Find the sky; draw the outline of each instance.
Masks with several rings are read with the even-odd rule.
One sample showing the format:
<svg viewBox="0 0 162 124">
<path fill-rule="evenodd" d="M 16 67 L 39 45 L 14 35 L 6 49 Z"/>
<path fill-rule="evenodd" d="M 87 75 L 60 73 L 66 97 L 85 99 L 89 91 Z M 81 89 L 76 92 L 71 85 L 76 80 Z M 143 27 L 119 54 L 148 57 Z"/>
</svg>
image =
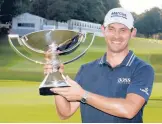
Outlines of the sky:
<svg viewBox="0 0 162 124">
<path fill-rule="evenodd" d="M 160 8 L 161 10 L 162 8 L 162 0 L 120 0 L 120 2 L 121 6 L 129 11 L 134 12 L 137 14 L 141 14 L 141 13 L 146 11 L 144 10 L 149 10 L 151 8 L 155 7 L 155 6 Z"/>
</svg>

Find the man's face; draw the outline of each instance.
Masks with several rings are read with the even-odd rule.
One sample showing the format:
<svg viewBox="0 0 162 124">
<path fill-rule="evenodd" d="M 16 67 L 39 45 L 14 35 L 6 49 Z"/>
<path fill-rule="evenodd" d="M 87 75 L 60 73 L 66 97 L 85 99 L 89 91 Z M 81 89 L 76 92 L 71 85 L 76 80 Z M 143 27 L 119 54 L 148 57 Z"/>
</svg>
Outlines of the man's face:
<svg viewBox="0 0 162 124">
<path fill-rule="evenodd" d="M 109 50 L 116 53 L 120 52 L 124 50 L 128 49 L 128 42 L 132 36 L 131 30 L 129 28 L 122 24 L 118 23 L 114 23 L 112 24 L 111 24 L 104 28 L 103 33 L 105 37 L 106 43 L 107 43 L 108 49 Z"/>
</svg>

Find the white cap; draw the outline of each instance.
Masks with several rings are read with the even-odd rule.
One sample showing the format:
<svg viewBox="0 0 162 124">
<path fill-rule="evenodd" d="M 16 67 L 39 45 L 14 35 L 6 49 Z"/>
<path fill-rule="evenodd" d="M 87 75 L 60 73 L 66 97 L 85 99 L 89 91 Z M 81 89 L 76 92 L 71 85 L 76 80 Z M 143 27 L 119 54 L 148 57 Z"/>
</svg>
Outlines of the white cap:
<svg viewBox="0 0 162 124">
<path fill-rule="evenodd" d="M 109 25 L 110 24 L 115 23 L 119 23 L 123 24 L 129 28 L 129 29 L 133 28 L 134 23 L 134 19 L 131 13 L 126 10 L 122 8 L 113 8 L 115 9 L 111 9 L 106 15 L 104 21 L 104 25 L 103 23 L 104 27 L 105 27 Z"/>
</svg>

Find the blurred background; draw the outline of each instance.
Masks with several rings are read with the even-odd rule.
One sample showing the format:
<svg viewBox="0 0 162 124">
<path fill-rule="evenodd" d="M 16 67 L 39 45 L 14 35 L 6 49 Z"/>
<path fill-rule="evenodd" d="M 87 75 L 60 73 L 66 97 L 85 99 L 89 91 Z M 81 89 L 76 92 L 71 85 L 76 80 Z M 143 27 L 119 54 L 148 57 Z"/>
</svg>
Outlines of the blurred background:
<svg viewBox="0 0 162 124">
<path fill-rule="evenodd" d="M 130 49 L 134 51 L 136 55 L 153 66 L 155 73 L 155 80 L 152 94 L 147 105 L 146 106 L 144 112 L 144 122 L 162 122 L 161 113 L 162 115 L 162 7 L 162 2 L 159 0 L 140 0 L 142 1 L 134 0 L 67 0 L 1 0 L 0 3 L 0 122 L 39 122 L 37 123 L 46 122 L 81 122 L 79 110 L 68 120 L 60 120 L 56 113 L 53 96 L 40 96 L 38 89 L 39 86 L 44 77 L 43 70 L 43 66 L 29 62 L 15 53 L 10 46 L 8 42 L 8 34 L 17 34 L 21 36 L 32 32 L 49 29 L 66 29 L 83 32 L 87 32 L 88 34 L 86 41 L 78 50 L 71 55 L 65 57 L 64 59 L 66 60 L 78 54 L 78 52 L 83 51 L 88 45 L 92 38 L 91 32 L 97 35 L 92 46 L 84 56 L 78 60 L 70 64 L 65 66 L 65 74 L 68 74 L 72 78 L 74 78 L 76 73 L 82 64 L 84 64 L 94 60 L 102 56 L 106 49 L 105 42 L 101 32 L 100 27 L 102 25 L 105 14 L 111 9 L 115 7 L 123 7 L 131 11 L 135 19 L 135 26 L 138 31 L 137 37 L 132 39 L 129 43 Z"/>
</svg>

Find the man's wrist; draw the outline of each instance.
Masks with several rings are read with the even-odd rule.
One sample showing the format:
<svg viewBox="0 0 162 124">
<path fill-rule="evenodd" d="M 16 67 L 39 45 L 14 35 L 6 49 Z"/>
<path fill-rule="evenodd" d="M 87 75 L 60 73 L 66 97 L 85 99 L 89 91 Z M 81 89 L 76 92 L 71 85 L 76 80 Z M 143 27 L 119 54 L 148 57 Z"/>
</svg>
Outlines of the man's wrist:
<svg viewBox="0 0 162 124">
<path fill-rule="evenodd" d="M 86 102 L 87 104 L 87 100 L 89 92 L 85 90 L 83 95 L 82 96 L 80 101 L 85 104 Z"/>
</svg>

